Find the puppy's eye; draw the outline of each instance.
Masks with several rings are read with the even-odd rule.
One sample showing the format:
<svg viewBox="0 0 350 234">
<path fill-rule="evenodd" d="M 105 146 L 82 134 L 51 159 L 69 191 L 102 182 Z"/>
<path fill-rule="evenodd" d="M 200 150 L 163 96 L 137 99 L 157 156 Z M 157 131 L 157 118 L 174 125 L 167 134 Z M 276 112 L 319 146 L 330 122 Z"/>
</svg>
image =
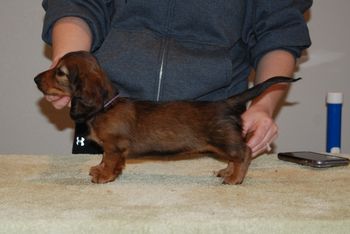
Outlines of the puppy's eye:
<svg viewBox="0 0 350 234">
<path fill-rule="evenodd" d="M 67 74 L 60 69 L 62 68 L 58 68 L 57 70 L 56 68 L 56 76 L 60 77 L 65 76 L 67 76 Z"/>
<path fill-rule="evenodd" d="M 67 73 L 64 71 L 64 67 L 62 68 L 63 67 L 58 67 L 55 71 L 55 79 L 58 85 L 61 85 L 59 86 L 64 87 L 69 86 L 68 77 Z"/>
</svg>

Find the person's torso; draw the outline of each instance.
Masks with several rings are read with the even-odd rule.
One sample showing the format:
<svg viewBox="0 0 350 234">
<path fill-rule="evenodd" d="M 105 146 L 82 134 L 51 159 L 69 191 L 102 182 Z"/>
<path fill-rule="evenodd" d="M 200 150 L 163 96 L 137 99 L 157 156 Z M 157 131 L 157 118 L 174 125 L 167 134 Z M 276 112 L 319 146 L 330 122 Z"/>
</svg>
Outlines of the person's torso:
<svg viewBox="0 0 350 234">
<path fill-rule="evenodd" d="M 183 99 L 214 100 L 225 98 L 245 89 L 247 84 L 246 78 L 249 72 L 249 67 L 246 49 L 241 39 L 245 17 L 245 1 L 238 1 L 224 0 L 219 2 L 211 0 L 168 0 L 162 1 L 150 0 L 146 1 L 140 0 L 114 0 L 114 12 L 109 33 L 101 47 L 97 50 L 96 55 L 112 81 L 121 89 L 122 95 L 130 96 L 142 99 L 162 101 Z"/>
</svg>

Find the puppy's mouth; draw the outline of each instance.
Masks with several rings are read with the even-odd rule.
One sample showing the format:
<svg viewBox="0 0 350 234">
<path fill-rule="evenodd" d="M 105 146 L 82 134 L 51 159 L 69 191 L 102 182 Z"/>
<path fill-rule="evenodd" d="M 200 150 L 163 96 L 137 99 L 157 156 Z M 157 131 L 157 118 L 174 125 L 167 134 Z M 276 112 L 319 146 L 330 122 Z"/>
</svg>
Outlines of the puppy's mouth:
<svg viewBox="0 0 350 234">
<path fill-rule="evenodd" d="M 55 88 L 48 88 L 47 90 L 41 91 L 45 94 L 43 95 L 58 96 L 71 96 L 71 94 L 59 89 Z"/>
</svg>

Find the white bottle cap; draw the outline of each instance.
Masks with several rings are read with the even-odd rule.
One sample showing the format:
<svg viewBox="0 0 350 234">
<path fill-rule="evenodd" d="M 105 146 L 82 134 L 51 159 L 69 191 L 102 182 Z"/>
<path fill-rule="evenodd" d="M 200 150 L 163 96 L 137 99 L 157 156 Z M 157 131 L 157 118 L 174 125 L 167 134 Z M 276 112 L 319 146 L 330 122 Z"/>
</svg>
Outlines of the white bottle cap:
<svg viewBox="0 0 350 234">
<path fill-rule="evenodd" d="M 330 153 L 339 154 L 341 153 L 341 151 L 339 147 L 333 147 L 330 149 Z"/>
<path fill-rule="evenodd" d="M 343 103 L 343 93 L 339 92 L 329 92 L 327 95 L 327 103 L 332 104 L 339 104 Z"/>
</svg>

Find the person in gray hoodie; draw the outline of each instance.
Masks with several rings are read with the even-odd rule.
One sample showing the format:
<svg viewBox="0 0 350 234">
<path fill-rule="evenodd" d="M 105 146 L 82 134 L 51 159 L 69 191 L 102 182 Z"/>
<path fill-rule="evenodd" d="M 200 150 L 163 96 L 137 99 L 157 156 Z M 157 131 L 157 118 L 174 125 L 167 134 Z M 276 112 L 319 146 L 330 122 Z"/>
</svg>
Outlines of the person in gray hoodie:
<svg viewBox="0 0 350 234">
<path fill-rule="evenodd" d="M 138 99 L 155 101 L 188 100 L 213 101 L 227 98 L 248 88 L 248 75 L 255 70 L 255 84 L 274 76 L 293 76 L 295 68 L 295 61 L 311 43 L 307 26 L 302 13 L 311 6 L 312 0 L 238 0 L 234 1 L 196 0 L 72 0 L 44 0 L 42 4 L 46 12 L 43 29 L 42 37 L 45 42 L 52 46 L 52 67 L 67 52 L 82 50 L 89 51 L 94 54 L 112 82 L 119 90 L 121 95 Z M 273 119 L 273 114 L 288 86 L 280 85 L 253 101 L 242 116 L 243 122 L 243 134 L 249 136 L 247 143 L 255 156 L 270 149 L 270 144 L 277 138 L 278 128 Z M 100 149 L 89 143 L 81 144 L 86 134 L 85 126 L 77 126 L 73 153 L 100 153 Z M 45 96 L 58 109 L 70 104 L 70 97 Z"/>
</svg>

